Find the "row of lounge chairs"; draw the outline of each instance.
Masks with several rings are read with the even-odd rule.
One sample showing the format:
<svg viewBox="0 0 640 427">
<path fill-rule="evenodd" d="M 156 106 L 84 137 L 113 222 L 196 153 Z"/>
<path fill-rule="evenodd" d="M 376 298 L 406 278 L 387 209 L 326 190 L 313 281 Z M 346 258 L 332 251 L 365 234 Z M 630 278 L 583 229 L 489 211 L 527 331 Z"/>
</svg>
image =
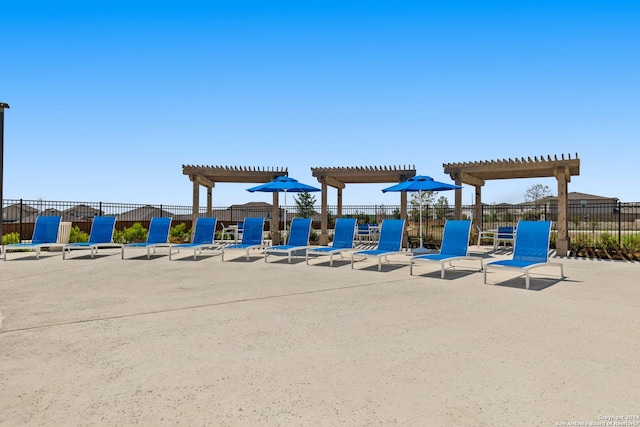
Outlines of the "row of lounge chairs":
<svg viewBox="0 0 640 427">
<path fill-rule="evenodd" d="M 221 255 L 223 262 L 226 253 L 232 251 L 243 251 L 248 261 L 252 251 L 262 251 L 266 263 L 268 257 L 274 255 L 286 256 L 290 264 L 293 256 L 304 256 L 308 265 L 310 257 L 329 256 L 329 265 L 333 266 L 334 256 L 350 255 L 352 270 L 356 259 L 376 258 L 379 272 L 383 261 L 388 262 L 388 256 L 405 253 L 401 247 L 405 220 L 388 219 L 382 222 L 377 246 L 373 249 L 359 250 L 353 247 L 357 228 L 355 218 L 339 218 L 336 222 L 332 246 L 310 246 L 311 218 L 296 218 L 292 220 L 287 244 L 266 246 L 263 239 L 264 218 L 246 218 L 243 223 L 242 242 L 234 244 L 221 245 L 215 241 L 216 218 L 197 218 L 192 242 L 177 244 L 168 243 L 171 218 L 152 217 L 146 242 L 125 244 L 114 243 L 112 239 L 115 227 L 115 217 L 94 217 L 88 242 L 62 244 L 63 259 L 74 250 L 90 250 L 92 259 L 100 248 L 117 247 L 121 249 L 121 258 L 125 258 L 125 249 L 144 248 L 148 260 L 158 247 L 168 247 L 170 260 L 174 252 L 193 250 L 194 261 L 205 249 L 214 250 Z M 512 259 L 495 261 L 484 264 L 482 257 L 470 255 L 468 251 L 471 220 L 448 220 L 445 225 L 442 244 L 439 253 L 417 255 L 410 257 L 409 270 L 412 276 L 414 265 L 420 263 L 436 263 L 440 265 L 441 278 L 445 278 L 445 270 L 453 267 L 453 262 L 460 260 L 478 260 L 480 265 L 479 271 L 483 271 L 485 284 L 487 271 L 491 269 L 517 270 L 525 275 L 526 289 L 530 286 L 530 269 L 552 265 L 560 267 L 560 277 L 564 279 L 563 266 L 559 263 L 551 263 L 548 258 L 551 229 L 551 221 L 520 221 L 517 228 Z M 5 245 L 2 258 L 6 260 L 7 252 L 30 250 L 35 251 L 38 259 L 41 249 L 58 245 L 57 238 L 61 217 L 52 216 L 37 218 L 31 242 Z"/>
</svg>

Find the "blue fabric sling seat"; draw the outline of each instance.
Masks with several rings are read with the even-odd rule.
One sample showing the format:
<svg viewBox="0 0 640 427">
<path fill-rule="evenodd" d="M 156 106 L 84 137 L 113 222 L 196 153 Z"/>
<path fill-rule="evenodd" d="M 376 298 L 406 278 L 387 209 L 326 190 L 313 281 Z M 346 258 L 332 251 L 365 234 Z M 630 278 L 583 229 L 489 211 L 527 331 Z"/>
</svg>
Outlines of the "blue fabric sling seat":
<svg viewBox="0 0 640 427">
<path fill-rule="evenodd" d="M 146 242 L 124 244 L 122 247 L 121 254 L 122 259 L 124 259 L 125 248 L 147 248 L 147 259 L 150 259 L 152 249 L 155 254 L 158 247 L 170 247 L 170 243 L 168 241 L 171 222 L 172 221 L 170 217 L 153 217 L 150 222 L 147 238 Z"/>
<path fill-rule="evenodd" d="M 61 216 L 40 216 L 36 218 L 33 235 L 30 243 L 23 243 L 11 244 L 4 246 L 3 255 L 3 260 L 6 260 L 7 252 L 16 251 L 35 251 L 36 255 L 36 259 L 39 259 L 41 249 L 45 248 L 49 248 L 53 246 L 63 246 L 57 243 L 58 236 L 61 220 Z"/>
<path fill-rule="evenodd" d="M 265 248 L 264 253 L 264 258 L 266 263 L 269 255 L 280 255 L 284 254 L 288 256 L 288 263 L 291 263 L 293 254 L 307 253 L 306 251 L 309 247 L 309 242 L 312 220 L 311 218 L 292 218 L 287 245 L 276 245 Z"/>
<path fill-rule="evenodd" d="M 334 255 L 339 254 L 341 259 L 343 258 L 343 253 L 354 250 L 354 237 L 356 230 L 356 218 L 337 218 L 334 231 L 334 238 L 331 246 L 313 247 L 306 250 L 306 263 L 308 264 L 310 255 L 315 256 L 330 255 L 330 260 L 329 265 L 333 267 L 333 259 Z"/>
<path fill-rule="evenodd" d="M 525 274 L 525 284 L 527 290 L 530 286 L 530 270 L 537 268 L 548 266 L 556 266 L 560 267 L 560 280 L 564 279 L 563 266 L 561 263 L 549 262 L 549 247 L 551 231 L 551 221 L 519 221 L 517 227 L 517 232 L 515 238 L 514 251 L 512 259 L 494 261 L 485 264 L 484 273 L 484 283 L 487 284 L 487 274 L 488 270 L 499 269 L 519 272 Z"/>
<path fill-rule="evenodd" d="M 186 243 L 172 244 L 169 249 L 169 259 L 172 260 L 172 253 L 174 248 L 178 254 L 181 249 L 186 249 L 193 250 L 193 259 L 196 260 L 198 254 L 202 255 L 202 250 L 207 249 L 220 249 L 219 245 L 215 243 L 215 231 L 217 222 L 217 218 L 211 218 L 197 217 L 192 242 Z"/>
<path fill-rule="evenodd" d="M 79 242 L 69 243 L 63 246 L 63 259 L 66 259 L 66 255 L 71 253 L 72 250 L 90 250 L 90 257 L 93 259 L 99 248 L 119 248 L 123 245 L 113 242 L 113 235 L 115 227 L 116 219 L 115 217 L 103 216 L 97 216 L 93 218 L 88 242 Z"/>
<path fill-rule="evenodd" d="M 471 259 L 475 259 L 480 261 L 480 272 L 483 268 L 482 257 L 468 255 L 468 250 L 471 226 L 471 220 L 447 220 L 445 224 L 441 249 L 438 254 L 429 254 L 413 256 L 410 262 L 410 276 L 413 272 L 413 264 L 418 261 L 424 262 L 439 263 L 441 270 L 441 278 L 444 279 L 445 275 L 446 264 L 453 268 L 452 261 Z"/>
<path fill-rule="evenodd" d="M 250 251 L 259 251 L 264 249 L 263 238 L 264 218 L 246 218 L 243 222 L 243 230 L 241 243 L 229 245 L 222 247 L 222 260 L 224 261 L 225 252 L 236 250 L 240 250 L 245 251 L 246 259 L 248 262 L 250 258 Z"/>
<path fill-rule="evenodd" d="M 379 240 L 376 249 L 358 251 L 351 254 L 351 268 L 353 269 L 355 256 L 365 259 L 371 257 L 376 257 L 378 261 L 378 271 L 381 271 L 382 265 L 382 259 L 384 258 L 385 262 L 388 262 L 388 256 L 390 255 L 404 253 L 401 251 L 402 239 L 405 221 L 401 219 L 385 219 L 382 223 Z"/>
</svg>

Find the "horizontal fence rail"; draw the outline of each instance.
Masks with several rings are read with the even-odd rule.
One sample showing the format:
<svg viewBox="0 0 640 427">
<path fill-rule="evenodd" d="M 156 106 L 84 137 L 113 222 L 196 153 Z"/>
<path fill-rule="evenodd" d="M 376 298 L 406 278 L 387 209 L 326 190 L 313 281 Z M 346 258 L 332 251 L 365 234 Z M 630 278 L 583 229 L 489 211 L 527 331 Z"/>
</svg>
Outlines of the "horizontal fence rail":
<svg viewBox="0 0 640 427">
<path fill-rule="evenodd" d="M 61 215 L 64 222 L 70 222 L 84 232 L 89 232 L 93 216 L 113 216 L 117 218 L 116 229 L 121 230 L 138 222 L 147 227 L 151 217 L 171 217 L 173 224 L 185 223 L 189 229 L 192 225 L 192 206 L 138 204 L 102 202 L 78 202 L 13 199 L 5 199 L 2 204 L 3 226 L 4 233 L 18 232 L 21 239 L 28 239 L 32 236 L 35 219 L 39 216 Z M 573 245 L 597 245 L 602 239 L 622 247 L 630 241 L 640 241 L 640 203 L 585 203 L 568 204 L 568 232 Z M 467 205 L 462 207 L 462 219 L 473 219 L 478 228 L 472 230 L 471 243 L 475 243 L 479 230 L 496 229 L 501 226 L 516 226 L 519 220 L 551 220 L 556 233 L 558 212 L 557 205 L 543 205 L 537 206 L 529 204 L 515 205 L 482 205 L 482 219 L 474 220 L 475 206 Z M 445 220 L 455 218 L 455 206 L 422 206 L 422 231 L 419 225 L 419 207 L 410 204 L 407 208 L 407 232 L 410 246 L 416 247 L 421 232 L 427 246 L 440 246 Z M 235 224 L 247 217 L 264 217 L 266 221 L 266 231 L 270 229 L 272 210 L 270 206 L 234 205 L 229 207 L 199 208 L 199 216 L 218 218 L 218 228 Z M 352 205 L 342 206 L 342 217 L 356 217 L 360 224 L 381 224 L 384 219 L 400 218 L 400 205 L 382 205 Z M 320 206 L 303 209 L 287 206 L 287 221 L 296 216 L 312 217 L 314 230 L 319 232 L 321 221 Z M 328 210 L 328 227 L 332 229 L 338 212 L 337 206 L 329 205 Z M 283 229 L 284 207 L 279 208 L 279 229 Z"/>
</svg>

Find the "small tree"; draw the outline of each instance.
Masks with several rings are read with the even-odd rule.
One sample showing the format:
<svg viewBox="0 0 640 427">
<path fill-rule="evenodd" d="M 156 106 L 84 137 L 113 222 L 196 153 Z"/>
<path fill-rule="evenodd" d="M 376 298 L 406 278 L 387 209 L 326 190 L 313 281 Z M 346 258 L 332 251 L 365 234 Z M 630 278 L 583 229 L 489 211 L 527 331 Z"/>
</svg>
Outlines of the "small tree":
<svg viewBox="0 0 640 427">
<path fill-rule="evenodd" d="M 544 198 L 551 196 L 551 193 L 548 186 L 540 184 L 534 184 L 526 190 L 525 197 L 525 201 L 529 202 L 534 204 L 535 213 L 537 218 L 539 218 L 540 211 L 540 207 Z"/>
<path fill-rule="evenodd" d="M 316 202 L 315 196 L 308 192 L 303 192 L 296 196 L 294 196 L 294 200 L 296 204 L 297 214 L 300 217 L 307 218 L 312 216 L 317 213 L 314 209 L 314 206 Z"/>
<path fill-rule="evenodd" d="M 433 203 L 434 196 L 434 192 L 430 191 L 417 191 L 411 193 L 411 197 L 409 202 L 411 206 L 411 211 L 413 218 L 417 221 L 419 217 L 420 205 L 422 205 L 422 214 L 423 218 L 427 218 L 428 211 L 428 207 Z"/>
<path fill-rule="evenodd" d="M 434 203 L 434 207 L 437 219 L 442 219 L 446 217 L 449 207 L 449 203 L 447 197 L 443 196 L 440 196 L 436 202 Z"/>
</svg>

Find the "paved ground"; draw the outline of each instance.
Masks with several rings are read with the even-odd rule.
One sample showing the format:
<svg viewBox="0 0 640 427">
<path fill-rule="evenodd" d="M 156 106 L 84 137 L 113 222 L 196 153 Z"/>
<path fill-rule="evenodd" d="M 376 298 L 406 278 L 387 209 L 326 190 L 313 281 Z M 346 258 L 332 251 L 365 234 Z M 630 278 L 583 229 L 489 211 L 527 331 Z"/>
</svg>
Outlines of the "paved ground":
<svg viewBox="0 0 640 427">
<path fill-rule="evenodd" d="M 488 280 L 496 286 L 483 286 L 481 273 L 457 268 L 441 281 L 438 269 L 420 265 L 410 277 L 405 256 L 397 256 L 379 272 L 372 261 L 357 262 L 355 271 L 342 261 L 331 268 L 324 258 L 308 266 L 303 262 L 225 261 L 209 256 L 193 261 L 187 253 L 171 262 L 166 255 L 122 259 L 111 250 L 104 250 L 94 261 L 79 253 L 64 261 L 59 253 L 45 253 L 37 262 L 32 254 L 14 253 L 0 267 L 0 425 L 106 425 L 351 426 L 388 425 L 423 426 L 457 425 L 468 426 L 521 425 L 555 426 L 563 422 L 601 421 L 607 416 L 640 414 L 640 263 L 563 259 L 567 280 L 534 278 L 531 291 L 524 290 L 524 280 L 511 273 L 491 273 Z M 487 261 L 505 256 L 487 252 Z"/>
</svg>

